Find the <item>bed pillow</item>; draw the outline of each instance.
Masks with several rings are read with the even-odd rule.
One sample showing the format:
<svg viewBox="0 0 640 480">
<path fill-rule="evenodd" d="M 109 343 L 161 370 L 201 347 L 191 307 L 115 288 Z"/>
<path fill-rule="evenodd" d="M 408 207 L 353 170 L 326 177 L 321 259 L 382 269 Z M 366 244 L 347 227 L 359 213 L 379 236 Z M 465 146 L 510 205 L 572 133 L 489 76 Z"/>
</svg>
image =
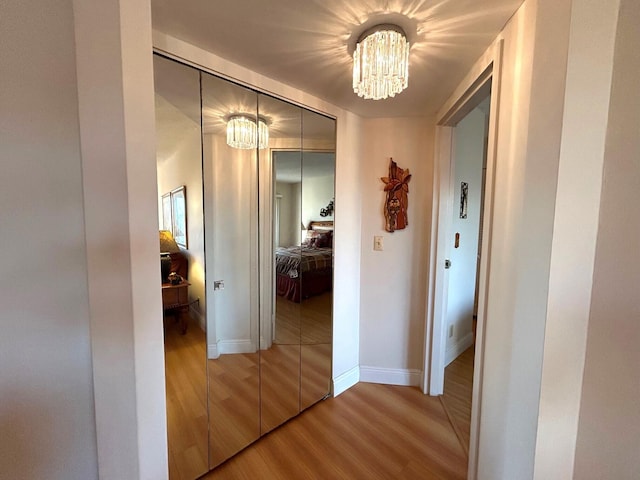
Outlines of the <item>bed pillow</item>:
<svg viewBox="0 0 640 480">
<path fill-rule="evenodd" d="M 307 230 L 306 236 L 302 243 L 303 247 L 304 246 L 314 247 L 315 245 L 316 240 L 320 232 L 312 230 Z"/>
<path fill-rule="evenodd" d="M 328 248 L 332 247 L 332 233 L 333 232 L 329 231 L 328 232 L 320 233 L 315 239 L 315 247 L 318 248 Z"/>
</svg>

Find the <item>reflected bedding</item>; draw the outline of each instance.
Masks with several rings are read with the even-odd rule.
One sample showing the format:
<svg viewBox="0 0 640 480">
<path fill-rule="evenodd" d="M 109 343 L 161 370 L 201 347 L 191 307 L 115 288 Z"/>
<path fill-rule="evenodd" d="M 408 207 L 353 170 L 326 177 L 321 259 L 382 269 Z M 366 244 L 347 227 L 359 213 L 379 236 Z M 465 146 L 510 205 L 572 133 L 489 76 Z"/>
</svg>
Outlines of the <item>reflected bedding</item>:
<svg viewBox="0 0 640 480">
<path fill-rule="evenodd" d="M 291 278 L 298 278 L 301 273 L 329 269 L 332 267 L 332 258 L 333 248 L 311 248 L 303 246 L 295 246 L 291 247 L 280 247 L 276 248 L 276 274 L 288 275 Z"/>
<path fill-rule="evenodd" d="M 276 252 L 276 294 L 297 303 L 304 299 L 332 290 L 332 266 L 333 248 L 315 248 L 303 246 L 294 246 L 292 247 L 277 247 Z"/>
</svg>

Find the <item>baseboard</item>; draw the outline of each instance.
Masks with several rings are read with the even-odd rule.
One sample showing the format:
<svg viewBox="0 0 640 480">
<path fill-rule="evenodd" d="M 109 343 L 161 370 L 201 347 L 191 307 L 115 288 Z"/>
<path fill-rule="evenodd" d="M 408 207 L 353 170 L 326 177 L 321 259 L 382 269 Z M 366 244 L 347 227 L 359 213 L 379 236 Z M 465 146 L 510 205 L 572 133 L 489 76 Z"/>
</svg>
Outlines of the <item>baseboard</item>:
<svg viewBox="0 0 640 480">
<path fill-rule="evenodd" d="M 201 312 L 196 308 L 194 304 L 191 304 L 189 308 L 189 313 L 192 318 L 193 319 L 197 322 L 201 329 L 206 332 L 206 328 L 205 326 L 206 324 L 205 319 Z"/>
<path fill-rule="evenodd" d="M 333 380 L 333 397 L 337 396 L 350 388 L 359 382 L 360 378 L 360 370 L 358 366 L 353 367 L 353 368 L 342 374 Z"/>
<path fill-rule="evenodd" d="M 473 334 L 474 333 L 470 332 L 455 343 L 447 347 L 445 354 L 445 367 L 448 365 L 460 355 L 470 347 L 472 346 L 473 342 Z"/>
<path fill-rule="evenodd" d="M 420 370 L 410 369 L 393 369 L 385 368 L 360 366 L 360 381 L 370 383 L 371 383 L 406 386 L 420 386 L 422 381 L 422 373 Z"/>
<path fill-rule="evenodd" d="M 208 359 L 215 359 L 224 354 L 255 353 L 256 349 L 251 340 L 240 339 L 236 340 L 221 340 L 216 343 L 208 344 L 207 349 Z"/>
</svg>

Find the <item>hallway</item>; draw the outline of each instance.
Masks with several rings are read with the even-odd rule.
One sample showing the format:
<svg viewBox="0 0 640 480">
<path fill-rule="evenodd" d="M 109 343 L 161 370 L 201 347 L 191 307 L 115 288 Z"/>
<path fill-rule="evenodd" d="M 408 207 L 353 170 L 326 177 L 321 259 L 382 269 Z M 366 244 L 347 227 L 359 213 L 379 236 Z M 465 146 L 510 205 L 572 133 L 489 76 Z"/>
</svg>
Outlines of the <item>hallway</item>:
<svg viewBox="0 0 640 480">
<path fill-rule="evenodd" d="M 423 395 L 419 388 L 360 383 L 339 396 L 319 403 L 262 439 L 202 478 L 207 480 L 252 478 L 271 479 L 380 479 L 466 479 L 467 458 L 438 398 Z"/>
</svg>

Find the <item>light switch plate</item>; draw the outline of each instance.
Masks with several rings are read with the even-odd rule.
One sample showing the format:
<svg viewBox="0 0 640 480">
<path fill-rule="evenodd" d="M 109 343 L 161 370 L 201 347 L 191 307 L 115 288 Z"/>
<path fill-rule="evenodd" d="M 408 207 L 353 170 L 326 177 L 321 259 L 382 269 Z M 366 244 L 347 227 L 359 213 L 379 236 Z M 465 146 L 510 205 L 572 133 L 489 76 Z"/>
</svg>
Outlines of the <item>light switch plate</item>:
<svg viewBox="0 0 640 480">
<path fill-rule="evenodd" d="M 383 249 L 383 237 L 381 236 L 374 236 L 374 251 L 382 251 Z"/>
</svg>

